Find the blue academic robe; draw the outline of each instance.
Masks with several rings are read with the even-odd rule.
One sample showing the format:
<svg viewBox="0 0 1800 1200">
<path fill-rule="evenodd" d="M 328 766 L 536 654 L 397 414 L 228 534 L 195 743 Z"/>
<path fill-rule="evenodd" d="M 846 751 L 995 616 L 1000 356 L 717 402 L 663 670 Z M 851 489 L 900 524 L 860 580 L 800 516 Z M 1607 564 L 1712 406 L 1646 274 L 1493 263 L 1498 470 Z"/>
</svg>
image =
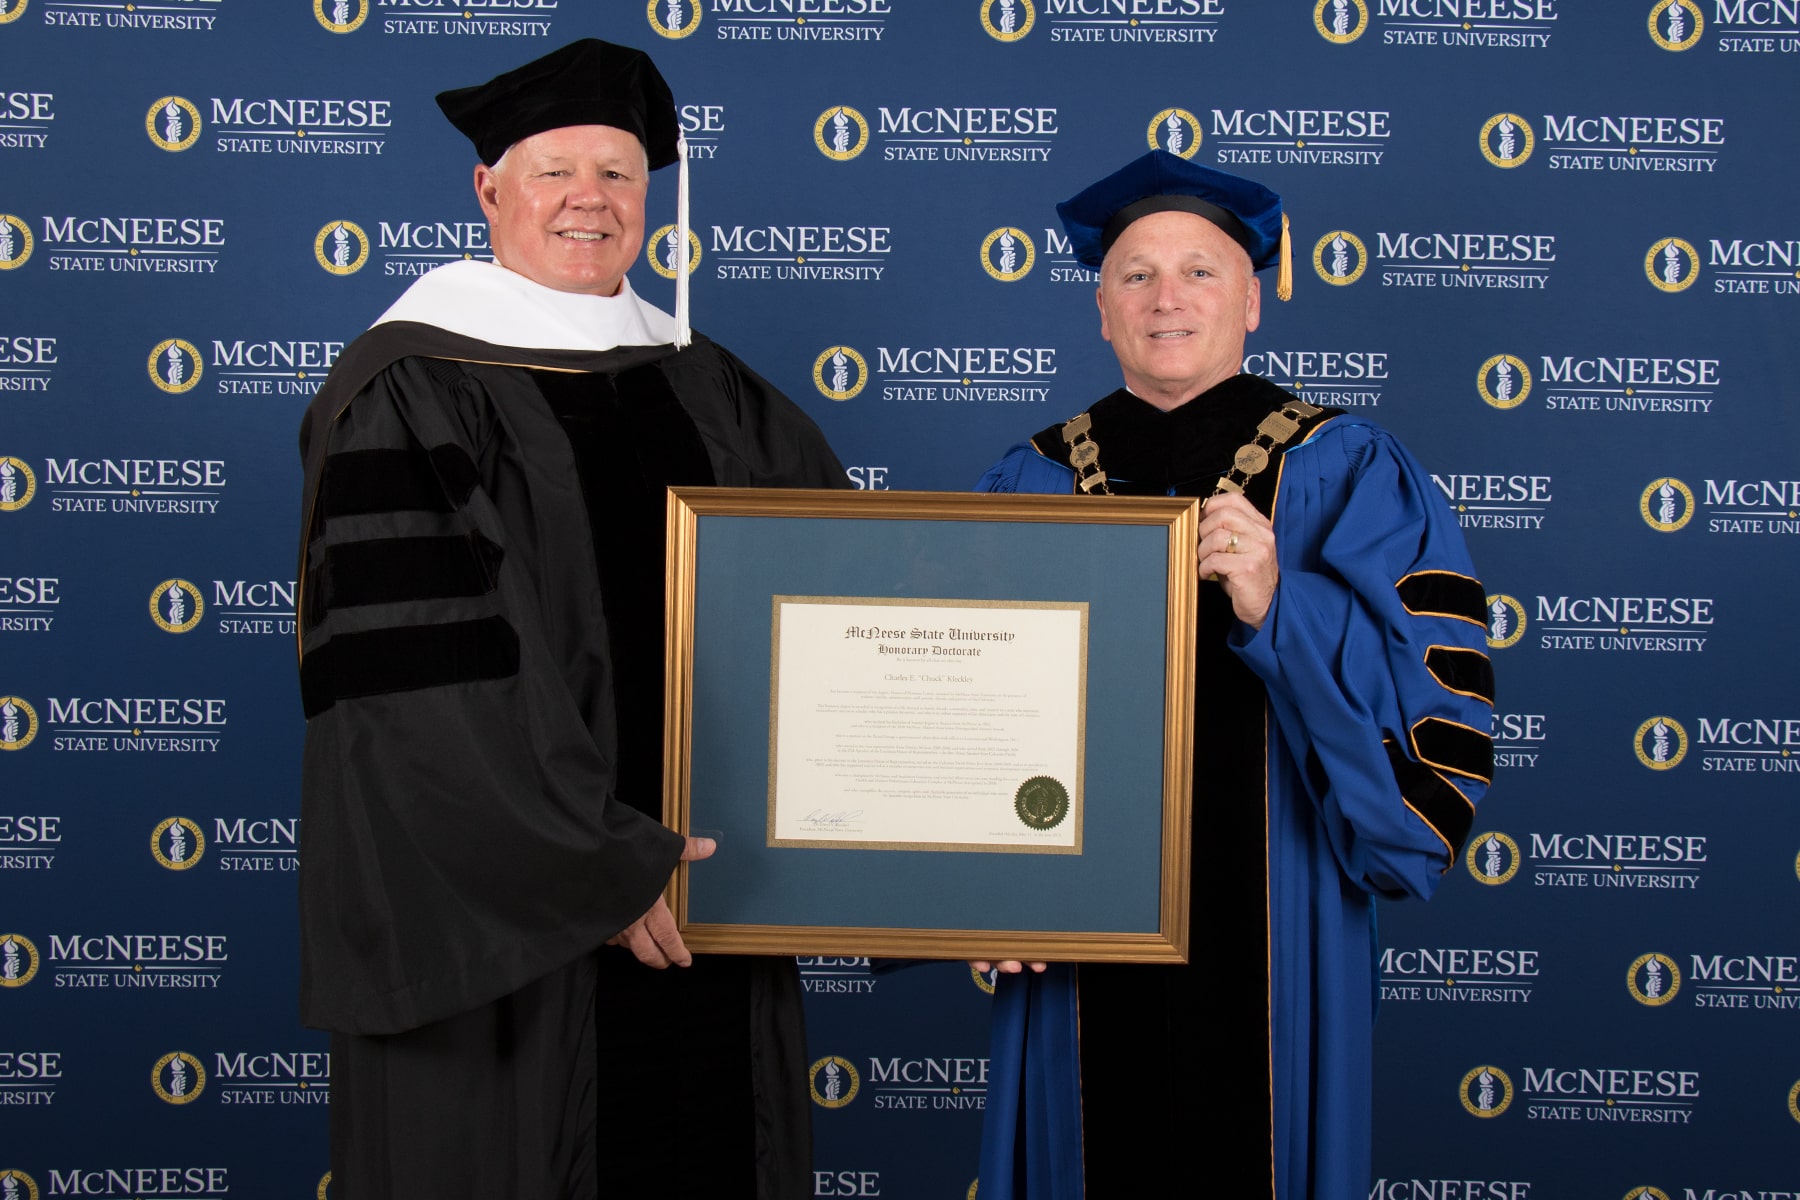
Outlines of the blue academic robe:
<svg viewBox="0 0 1800 1200">
<path fill-rule="evenodd" d="M 1392 436 L 1361 417 L 1339 415 L 1325 419 L 1279 459 L 1272 517 L 1282 575 L 1262 629 L 1235 623 L 1227 643 L 1265 690 L 1270 1191 L 1280 1200 L 1364 1200 L 1370 1181 L 1372 1030 L 1376 994 L 1375 897 L 1429 896 L 1457 856 L 1491 773 L 1492 678 L 1485 651 L 1483 597 L 1454 516 L 1423 468 Z M 995 999 L 991 1074 L 980 1177 L 982 1200 L 1063 1200 L 1083 1195 L 1077 968 L 1054 964 L 1045 975 L 1002 976 Z M 1074 473 L 1027 443 L 1015 447 L 981 480 L 981 491 L 1068 493 Z M 1200 918 L 1192 937 L 1192 969 L 1206 969 L 1208 921 Z M 1093 1195 L 1129 1194 L 1127 1181 L 1091 1179 Z M 1199 1069 L 1193 1087 L 1231 1086 Z M 1127 1102 L 1123 1097 L 1089 1096 L 1088 1105 Z M 1146 1044 L 1144 1058 L 1159 1062 L 1159 1047 Z M 1219 913 L 1218 921 L 1243 920 L 1244 913 Z M 1273 386 L 1239 375 L 1277 398 Z"/>
</svg>

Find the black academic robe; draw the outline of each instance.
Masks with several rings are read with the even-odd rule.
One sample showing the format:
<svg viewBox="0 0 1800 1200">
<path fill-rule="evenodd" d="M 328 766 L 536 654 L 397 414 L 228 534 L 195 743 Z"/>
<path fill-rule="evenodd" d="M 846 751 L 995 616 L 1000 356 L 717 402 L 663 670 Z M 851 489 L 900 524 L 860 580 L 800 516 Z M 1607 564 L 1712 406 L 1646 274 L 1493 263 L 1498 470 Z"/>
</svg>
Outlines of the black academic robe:
<svg viewBox="0 0 1800 1200">
<path fill-rule="evenodd" d="M 359 1200 L 378 1195 L 594 1195 L 628 1195 L 677 1176 L 697 1194 L 805 1196 L 810 1153 L 799 992 L 791 960 L 702 958 L 695 968 L 656 973 L 602 943 L 653 905 L 676 862 L 682 839 L 660 825 L 664 486 L 844 486 L 844 473 L 813 422 L 715 343 L 565 352 L 493 346 L 429 326 L 400 322 L 377 326 L 345 351 L 301 428 L 306 470 L 301 557 L 301 684 L 307 719 L 301 858 L 302 1019 L 334 1037 L 334 1193 Z"/>
</svg>

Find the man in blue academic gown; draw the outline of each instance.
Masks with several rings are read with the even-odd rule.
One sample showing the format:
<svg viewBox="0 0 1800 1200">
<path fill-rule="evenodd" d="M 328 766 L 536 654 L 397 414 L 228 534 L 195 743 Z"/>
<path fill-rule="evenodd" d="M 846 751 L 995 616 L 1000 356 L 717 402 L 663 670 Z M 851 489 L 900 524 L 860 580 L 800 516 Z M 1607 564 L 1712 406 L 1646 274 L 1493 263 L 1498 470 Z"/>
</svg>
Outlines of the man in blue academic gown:
<svg viewBox="0 0 1800 1200">
<path fill-rule="evenodd" d="M 1368 1194 L 1376 896 L 1429 896 L 1458 853 L 1491 774 L 1492 673 L 1485 648 L 1484 598 L 1453 516 L 1423 469 L 1392 436 L 1361 417 L 1313 407 L 1262 378 L 1240 373 L 1246 335 L 1258 326 L 1262 295 L 1255 271 L 1280 260 L 1287 298 L 1286 226 L 1278 196 L 1257 184 L 1153 151 L 1058 208 L 1080 261 L 1097 270 L 1101 333 L 1116 353 L 1126 385 L 1076 417 L 1013 448 L 981 481 L 991 491 L 1174 495 L 1209 496 L 1200 530 L 1200 614 L 1190 964 L 1178 967 L 1082 964 L 1032 974 L 1002 963 L 981 1174 L 983 1200 L 1138 1195 L 1145 1163 L 1190 1153 L 1238 1196 L 1360 1200 Z"/>
</svg>

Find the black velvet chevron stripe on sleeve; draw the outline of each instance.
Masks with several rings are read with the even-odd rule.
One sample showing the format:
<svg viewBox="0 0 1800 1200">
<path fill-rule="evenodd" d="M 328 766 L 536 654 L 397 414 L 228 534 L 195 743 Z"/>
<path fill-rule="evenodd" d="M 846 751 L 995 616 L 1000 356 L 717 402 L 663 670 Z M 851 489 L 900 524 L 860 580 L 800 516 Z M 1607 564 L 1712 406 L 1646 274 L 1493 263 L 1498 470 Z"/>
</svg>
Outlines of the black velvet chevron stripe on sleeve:
<svg viewBox="0 0 1800 1200">
<path fill-rule="evenodd" d="M 506 678 L 519 672 L 520 652 L 518 635 L 503 617 L 493 617 L 431 625 L 402 626 L 339 635 L 307 653 L 301 664 L 301 688 L 305 714 L 309 719 L 329 709 L 337 700 L 426 688 L 476 680 Z"/>
<path fill-rule="evenodd" d="M 494 589 L 504 550 L 476 530 L 464 535 L 379 538 L 327 546 L 312 566 L 309 592 L 327 611 L 354 606 L 483 595 Z"/>
<path fill-rule="evenodd" d="M 1430 717 L 1419 721 L 1412 728 L 1411 734 L 1414 752 L 1421 761 L 1438 769 L 1485 782 L 1491 781 L 1493 766 L 1492 739 L 1487 733 L 1436 717 Z"/>
<path fill-rule="evenodd" d="M 1406 610 L 1416 616 L 1441 616 L 1465 620 L 1486 628 L 1486 599 L 1482 583 L 1472 577 L 1449 571 L 1429 570 L 1411 573 L 1399 580 L 1395 587 Z"/>
<path fill-rule="evenodd" d="M 1403 798 L 1448 844 L 1451 862 L 1459 854 L 1472 826 L 1474 806 L 1451 784 L 1426 765 L 1409 759 L 1394 740 L 1384 739 L 1394 777 Z"/>
<path fill-rule="evenodd" d="M 320 517 L 325 518 L 405 511 L 450 512 L 464 505 L 479 479 L 474 464 L 462 448 L 446 445 L 428 451 L 417 443 L 405 448 L 344 451 L 329 455 L 325 461 L 320 488 Z"/>
<path fill-rule="evenodd" d="M 1479 698 L 1490 705 L 1494 704 L 1495 690 L 1493 669 L 1490 659 L 1478 650 L 1434 645 L 1427 650 L 1425 664 L 1439 684 L 1450 691 Z"/>
</svg>

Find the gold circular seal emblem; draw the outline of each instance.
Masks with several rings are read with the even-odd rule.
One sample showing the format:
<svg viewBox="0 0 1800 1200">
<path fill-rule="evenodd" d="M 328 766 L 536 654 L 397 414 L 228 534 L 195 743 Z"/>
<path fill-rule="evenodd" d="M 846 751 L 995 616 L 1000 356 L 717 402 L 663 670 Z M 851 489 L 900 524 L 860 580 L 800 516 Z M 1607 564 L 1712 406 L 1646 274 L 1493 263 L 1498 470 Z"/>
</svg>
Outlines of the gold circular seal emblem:
<svg viewBox="0 0 1800 1200">
<path fill-rule="evenodd" d="M 1696 506 L 1693 493 L 1683 482 L 1672 477 L 1664 477 L 1652 481 L 1641 494 L 1639 508 L 1642 519 L 1652 528 L 1660 532 L 1675 532 L 1686 526 L 1694 514 Z M 1678 512 L 1677 495 L 1682 499 Z"/>
<path fill-rule="evenodd" d="M 813 1102 L 828 1109 L 843 1108 L 854 1099 L 860 1088 L 860 1076 L 852 1064 L 842 1057 L 830 1056 L 814 1062 L 809 1069 L 809 1090 Z"/>
<path fill-rule="evenodd" d="M 1036 15 L 1032 0 L 1014 0 L 1010 3 L 1000 3 L 1001 19 L 998 23 L 993 20 L 992 13 L 997 0 L 980 0 L 980 18 L 983 29 L 992 38 L 1007 43 L 1019 41 L 1030 33 L 1035 23 Z"/>
<path fill-rule="evenodd" d="M 1366 246 L 1356 235 L 1346 230 L 1331 230 L 1315 243 L 1312 259 L 1316 274 L 1324 281 L 1334 286 L 1347 286 L 1362 278 L 1368 262 Z M 1355 264 L 1353 270 L 1349 264 L 1349 252 L 1352 248 L 1355 252 Z M 1325 263 L 1328 249 L 1331 254 L 1330 267 Z"/>
<path fill-rule="evenodd" d="M 822 154 L 836 161 L 847 161 L 860 155 L 870 142 L 870 130 L 865 117 L 856 109 L 846 106 L 836 106 L 824 111 L 815 122 L 814 131 L 815 145 Z M 853 140 L 850 135 L 850 128 L 853 124 L 858 132 Z"/>
<path fill-rule="evenodd" d="M 22 218 L 12 214 L 0 214 L 0 270 L 15 269 L 25 264 L 31 256 L 34 245 L 34 239 L 28 226 Z"/>
<path fill-rule="evenodd" d="M 976 1200 L 979 1183 L 978 1178 L 970 1183 L 965 1200 Z"/>
<path fill-rule="evenodd" d="M 1693 244 L 1679 238 L 1669 237 L 1655 242 L 1645 257 L 1644 266 L 1647 280 L 1660 291 L 1671 294 L 1685 291 L 1699 278 L 1699 257 Z M 1680 257 L 1686 254 L 1686 264 Z"/>
<path fill-rule="evenodd" d="M 1203 129 L 1199 120 L 1191 111 L 1180 108 L 1167 108 L 1154 115 L 1147 127 L 1147 143 L 1152 150 L 1162 149 L 1184 159 L 1192 159 L 1200 148 L 1203 138 Z"/>
<path fill-rule="evenodd" d="M 1684 728 L 1673 718 L 1659 715 L 1648 719 L 1638 726 L 1633 739 L 1635 753 L 1641 764 L 1653 770 L 1662 771 L 1673 769 L 1684 759 L 1688 749 L 1688 738 Z M 1646 735 L 1650 736 L 1650 749 L 1645 748 Z"/>
<path fill-rule="evenodd" d="M 683 39 L 699 29 L 702 18 L 702 0 L 648 0 L 646 7 L 647 21 L 658 35 L 667 39 Z M 672 25 L 664 21 L 664 16 L 675 16 L 677 23 Z"/>
<path fill-rule="evenodd" d="M 670 237 L 676 230 L 675 225 L 666 225 L 656 230 L 647 240 L 646 257 L 654 272 L 665 279 L 676 279 L 677 273 L 669 263 Z M 701 242 L 696 232 L 690 228 L 688 232 L 688 253 L 687 272 L 690 276 L 695 273 L 701 261 L 702 253 Z"/>
<path fill-rule="evenodd" d="M 1669 1200 L 1667 1193 L 1656 1187 L 1647 1185 L 1635 1188 L 1626 1194 L 1623 1200 Z"/>
<path fill-rule="evenodd" d="M 146 113 L 145 130 L 152 143 L 164 151 L 179 152 L 187 150 L 196 143 L 202 133 L 202 123 L 199 111 L 191 102 L 181 96 L 164 96 L 154 101 Z"/>
<path fill-rule="evenodd" d="M 368 17 L 370 9 L 370 0 L 313 0 L 312 7 L 315 18 L 322 27 L 335 34 L 349 34 L 362 26 Z M 356 9 L 354 18 L 349 15 L 352 7 Z M 327 8 L 328 3 L 331 10 L 328 15 Z"/>
<path fill-rule="evenodd" d="M 1513 1086 L 1509 1077 L 1498 1067 L 1484 1064 L 1473 1069 L 1464 1076 L 1459 1087 L 1459 1096 L 1466 1111 L 1477 1117 L 1485 1119 L 1501 1116 L 1509 1107 L 1513 1099 Z"/>
<path fill-rule="evenodd" d="M 330 222 L 317 233 L 314 243 L 315 260 L 325 271 L 343 277 L 355 273 L 366 264 L 370 253 L 370 241 L 363 229 L 352 221 L 343 220 Z"/>
<path fill-rule="evenodd" d="M 1478 390 L 1485 403 L 1492 407 L 1503 410 L 1515 409 L 1528 398 L 1532 385 L 1532 377 L 1529 369 L 1522 359 L 1509 354 L 1500 354 L 1489 358 L 1481 366 L 1478 376 Z M 1497 372 L 1494 383 L 1490 388 L 1489 378 Z M 1505 370 L 1499 369 L 1505 363 Z"/>
<path fill-rule="evenodd" d="M 1653 952 L 1638 956 L 1628 968 L 1626 980 L 1628 990 L 1635 1001 L 1648 1007 L 1659 1007 L 1667 1004 L 1675 998 L 1681 987 L 1681 972 L 1673 959 L 1660 953 Z M 1638 978 L 1640 971 L 1653 962 L 1668 973 L 1666 979 L 1653 989 L 1647 989 L 1640 985 Z"/>
<path fill-rule="evenodd" d="M 332 1173 L 328 1171 L 320 1180 L 315 1191 L 315 1200 L 328 1200 L 330 1184 L 332 1180 Z"/>
<path fill-rule="evenodd" d="M 15 1170 L 0 1170 L 0 1186 L 11 1182 L 17 1186 L 10 1188 L 0 1187 L 0 1192 L 8 1196 L 18 1196 L 20 1200 L 39 1200 L 40 1192 L 34 1179 L 23 1171 Z M 12 17 L 0 17 L 0 22 L 10 19 Z"/>
<path fill-rule="evenodd" d="M 1479 882 L 1492 887 L 1508 883 L 1518 872 L 1522 858 L 1517 843 L 1506 834 L 1494 830 L 1471 838 L 1465 857 L 1465 864 L 1469 874 Z"/>
<path fill-rule="evenodd" d="M 1318 0 L 1314 7 L 1313 19 L 1317 32 L 1328 41 L 1340 45 L 1347 44 L 1360 38 L 1367 29 L 1370 21 L 1370 12 L 1364 0 Z M 1357 17 L 1353 28 L 1349 18 L 1351 7 L 1355 9 Z M 1329 23 L 1326 18 L 1327 9 L 1332 11 L 1332 17 Z"/>
<path fill-rule="evenodd" d="M 1529 159 L 1535 147 L 1535 137 L 1529 122 L 1520 115 L 1512 113 L 1500 113 L 1489 119 L 1482 127 L 1479 140 L 1483 157 L 1492 165 L 1505 169 L 1517 168 Z M 1496 130 L 1500 131 L 1502 145 L 1497 151 L 1492 138 Z M 1504 140 L 1510 137 L 1517 139 L 1509 152 Z"/>
<path fill-rule="evenodd" d="M 868 380 L 867 361 L 853 348 L 841 345 L 829 347 L 816 358 L 812 373 L 815 386 L 821 394 L 832 400 L 843 401 L 853 398 L 862 391 Z M 849 368 L 852 363 L 855 368 L 855 379 L 851 381 Z M 826 373 L 828 365 L 832 373 L 828 383 Z"/>
<path fill-rule="evenodd" d="M 1796 1081 L 1788 1094 L 1788 1110 L 1793 1119 L 1800 1123 L 1800 1081 Z"/>
<path fill-rule="evenodd" d="M 38 972 L 40 964 L 39 953 L 34 943 L 22 934 L 4 932 L 0 937 L 0 987 L 11 988 L 23 987 L 30 982 Z"/>
<path fill-rule="evenodd" d="M 1015 794 L 1015 811 L 1021 822 L 1034 829 L 1049 830 L 1060 824 L 1067 816 L 1070 809 L 1070 798 L 1066 787 L 1053 777 L 1040 775 L 1029 778 L 1018 787 Z"/>
<path fill-rule="evenodd" d="M 199 350 L 191 343 L 178 337 L 160 341 L 152 350 L 147 360 L 147 368 L 151 380 L 159 390 L 171 394 L 181 394 L 192 390 L 199 382 L 204 371 Z"/>
<path fill-rule="evenodd" d="M 12 512 L 21 509 L 30 503 L 35 494 L 37 486 L 35 475 L 23 460 L 13 457 L 0 457 L 0 512 Z"/>
<path fill-rule="evenodd" d="M 189 632 L 199 624 L 204 612 L 205 604 L 199 589 L 191 582 L 178 578 L 162 581 L 153 591 L 149 601 L 150 615 L 157 626 L 166 632 L 178 634 Z M 185 602 L 180 609 L 171 612 L 165 617 L 163 599 L 171 592 L 178 592 Z M 170 620 L 179 612 L 181 620 Z"/>
<path fill-rule="evenodd" d="M 992 277 L 1003 282 L 1015 282 L 1025 277 L 1035 264 L 1035 246 L 1027 233 L 1015 227 L 1001 227 L 990 232 L 983 241 L 980 252 L 983 269 Z M 1008 252 L 1014 255 L 1014 265 L 1009 269 L 995 263 L 992 251 L 997 242 L 1001 245 L 1002 265 Z"/>
<path fill-rule="evenodd" d="M 1490 594 L 1486 599 L 1488 612 L 1487 643 L 1493 649 L 1509 648 L 1518 643 L 1524 635 L 1528 624 L 1525 611 L 1521 602 L 1512 596 L 1504 594 Z"/>
<path fill-rule="evenodd" d="M 198 1098 L 204 1089 L 206 1081 L 206 1071 L 196 1057 L 185 1052 L 173 1052 L 160 1057 L 153 1068 L 151 1081 L 153 1090 L 159 1099 L 173 1105 L 184 1105 Z M 177 1064 L 181 1065 L 173 1074 L 172 1084 L 179 1082 L 179 1090 L 173 1087 L 166 1087 L 162 1079 L 164 1070 Z M 187 1071 L 191 1071 L 193 1075 L 191 1082 L 186 1077 Z"/>
<path fill-rule="evenodd" d="M 155 825 L 150 841 L 151 851 L 157 863 L 166 869 L 177 871 L 186 870 L 196 865 L 204 855 L 206 840 L 198 825 L 190 819 L 183 817 L 170 817 Z M 163 835 L 173 827 L 178 827 L 192 839 L 192 847 L 182 853 L 182 857 L 174 858 L 163 850 Z"/>
<path fill-rule="evenodd" d="M 4 11 L 0 11 L 0 25 L 10 23 L 20 18 L 28 7 L 30 0 L 17 0 L 17 2 Z M 0 1175 L 0 1180 L 6 1179 L 6 1175 Z M 35 1190 L 32 1195 L 35 1197 Z"/>
<path fill-rule="evenodd" d="M 1701 10 L 1695 0 L 1660 0 L 1651 7 L 1648 19 L 1649 35 L 1655 44 L 1668 51 L 1678 52 L 1688 50 L 1698 43 L 1704 30 L 1705 20 Z M 1669 18 L 1666 34 L 1662 20 L 1666 12 Z"/>
<path fill-rule="evenodd" d="M 989 995 L 994 995 L 996 988 L 997 971 L 991 970 L 986 973 L 976 970 L 974 966 L 970 965 L 969 970 L 972 981 L 981 991 Z"/>
<path fill-rule="evenodd" d="M 0 696 L 0 750 L 13 751 L 24 749 L 35 739 L 39 728 L 38 717 L 33 707 L 20 696 Z"/>
</svg>

